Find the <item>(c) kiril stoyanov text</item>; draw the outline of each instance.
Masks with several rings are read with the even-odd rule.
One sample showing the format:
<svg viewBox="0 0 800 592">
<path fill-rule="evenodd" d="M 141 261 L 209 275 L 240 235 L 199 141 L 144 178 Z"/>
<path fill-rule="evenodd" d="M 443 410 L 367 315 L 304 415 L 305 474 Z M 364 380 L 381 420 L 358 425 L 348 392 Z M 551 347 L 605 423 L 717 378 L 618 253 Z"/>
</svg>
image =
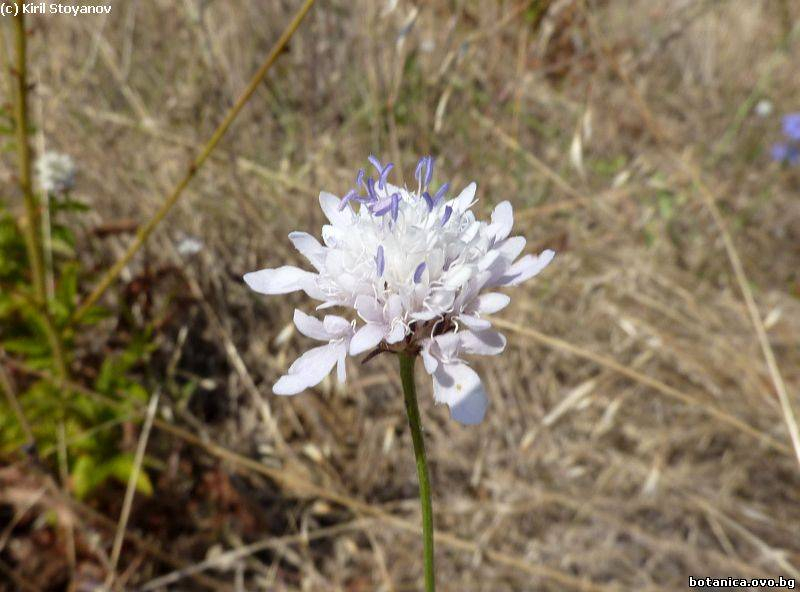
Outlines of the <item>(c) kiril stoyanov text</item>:
<svg viewBox="0 0 800 592">
<path fill-rule="evenodd" d="M 110 14 L 112 7 L 110 3 L 106 4 L 86 5 L 75 5 L 63 3 L 43 2 L 22 2 L 21 0 L 17 2 L 3 2 L 4 8 L 3 13 L 10 12 L 15 15 L 20 9 L 23 14 L 38 15 L 52 14 L 53 15 L 70 15 L 74 16 L 96 14 Z"/>
</svg>

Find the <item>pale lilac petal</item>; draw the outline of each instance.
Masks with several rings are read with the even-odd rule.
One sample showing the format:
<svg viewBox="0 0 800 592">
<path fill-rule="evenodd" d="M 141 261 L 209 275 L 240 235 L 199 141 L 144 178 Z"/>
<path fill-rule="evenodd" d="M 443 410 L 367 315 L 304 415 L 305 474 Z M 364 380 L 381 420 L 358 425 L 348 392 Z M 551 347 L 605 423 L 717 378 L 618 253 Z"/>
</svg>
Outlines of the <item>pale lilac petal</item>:
<svg viewBox="0 0 800 592">
<path fill-rule="evenodd" d="M 357 312 L 362 319 L 368 322 L 379 323 L 383 321 L 383 310 L 382 308 L 374 296 L 360 295 L 355 300 L 354 306 Z"/>
<path fill-rule="evenodd" d="M 461 339 L 459 334 L 451 332 L 436 336 L 433 340 L 431 348 L 431 352 L 441 360 L 446 362 L 456 358 L 461 344 Z"/>
<path fill-rule="evenodd" d="M 398 294 L 393 294 L 388 298 L 386 306 L 386 319 L 390 321 L 396 319 L 400 318 L 403 313 L 403 306 L 402 299 Z"/>
<path fill-rule="evenodd" d="M 439 361 L 435 358 L 430 351 L 431 340 L 428 340 L 423 346 L 420 353 L 423 361 L 424 368 L 429 374 L 433 374 L 439 366 Z"/>
<path fill-rule="evenodd" d="M 543 270 L 554 258 L 555 252 L 551 250 L 545 250 L 538 256 L 526 255 L 512 265 L 500 280 L 501 285 L 515 286 L 535 276 Z"/>
<path fill-rule="evenodd" d="M 313 278 L 315 274 L 293 266 L 285 266 L 275 269 L 265 269 L 245 274 L 243 279 L 251 289 L 259 293 L 271 295 L 284 294 L 306 289 L 309 284 L 313 282 Z"/>
<path fill-rule="evenodd" d="M 466 212 L 473 203 L 477 187 L 476 183 L 472 182 L 466 187 L 462 191 L 450 204 L 456 212 L 461 213 Z"/>
<path fill-rule="evenodd" d="M 328 344 L 311 349 L 298 358 L 290 367 L 287 374 L 280 378 L 273 387 L 273 392 L 278 395 L 293 395 L 318 384 L 329 374 L 339 357 L 339 344 Z"/>
<path fill-rule="evenodd" d="M 336 315 L 326 315 L 323 320 L 323 327 L 331 336 L 331 338 L 338 337 L 343 337 L 352 333 L 352 323 L 346 319 Z"/>
<path fill-rule="evenodd" d="M 338 356 L 337 359 L 337 379 L 339 383 L 344 383 L 346 380 L 346 358 L 348 351 L 348 347 L 344 344 L 339 344 L 337 351 Z"/>
<path fill-rule="evenodd" d="M 322 321 L 297 309 L 294 312 L 294 323 L 300 333 L 310 338 L 322 341 L 327 341 L 332 338 L 331 334 L 324 328 Z"/>
<path fill-rule="evenodd" d="M 488 405 L 488 401 L 481 380 L 475 371 L 465 364 L 461 363 L 454 364 L 440 364 L 433 375 L 434 397 L 436 402 L 447 404 L 450 408 L 452 418 L 465 425 L 474 425 L 480 423 L 484 418 Z"/>
<path fill-rule="evenodd" d="M 489 232 L 493 233 L 496 240 L 504 240 L 509 234 L 513 225 L 513 209 L 509 201 L 503 201 L 494 208 L 491 217 L 491 224 L 489 227 Z"/>
<path fill-rule="evenodd" d="M 480 329 L 459 332 L 460 345 L 463 352 L 471 354 L 482 355 L 499 355 L 505 348 L 507 341 L 504 335 L 491 329 Z"/>
<path fill-rule="evenodd" d="M 353 214 L 351 210 L 347 208 L 342 210 L 339 209 L 341 199 L 330 193 L 322 191 L 319 196 L 320 205 L 327 218 L 334 227 L 349 225 L 352 221 Z"/>
<path fill-rule="evenodd" d="M 468 265 L 453 266 L 443 277 L 443 287 L 450 289 L 456 289 L 460 287 L 473 277 L 475 269 Z"/>
<path fill-rule="evenodd" d="M 491 327 L 491 322 L 485 319 L 476 316 L 463 314 L 458 316 L 458 321 L 461 322 L 469 328 L 477 330 L 486 329 Z"/>
<path fill-rule="evenodd" d="M 297 231 L 289 234 L 289 238 L 297 250 L 318 270 L 324 268 L 325 260 L 326 248 L 321 245 L 314 237 L 307 233 Z"/>
<path fill-rule="evenodd" d="M 401 341 L 405 338 L 406 334 L 406 328 L 402 322 L 395 322 L 390 330 L 386 335 L 385 339 L 387 343 L 392 344 Z"/>
<path fill-rule="evenodd" d="M 351 340 L 349 348 L 350 355 L 354 356 L 375 348 L 383 339 L 386 332 L 386 327 L 382 325 L 367 323 L 356 331 Z"/>
<path fill-rule="evenodd" d="M 476 311 L 481 314 L 493 314 L 505 308 L 510 302 L 510 297 L 505 294 L 493 292 L 482 294 L 476 299 L 475 308 Z"/>
</svg>

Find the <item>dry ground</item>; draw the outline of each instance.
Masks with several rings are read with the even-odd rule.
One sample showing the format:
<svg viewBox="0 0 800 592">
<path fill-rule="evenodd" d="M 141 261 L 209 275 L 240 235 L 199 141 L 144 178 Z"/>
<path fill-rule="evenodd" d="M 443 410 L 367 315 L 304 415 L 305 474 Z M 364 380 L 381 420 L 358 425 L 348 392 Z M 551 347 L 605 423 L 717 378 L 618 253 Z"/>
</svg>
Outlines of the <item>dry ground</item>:
<svg viewBox="0 0 800 592">
<path fill-rule="evenodd" d="M 131 530 L 188 565 L 204 560 L 212 552 L 267 538 L 306 533 L 312 540 L 289 540 L 206 571 L 217 585 L 283 590 L 420 590 L 420 544 L 413 458 L 393 359 L 379 359 L 362 368 L 352 364 L 347 387 L 329 384 L 291 399 L 273 397 L 269 386 L 308 341 L 285 330 L 295 306 L 309 306 L 301 296 L 267 299 L 249 293 L 239 278 L 248 270 L 300 261 L 285 238 L 291 228 L 317 233 L 323 219 L 315 198 L 320 188 L 343 194 L 370 152 L 392 160 L 410 176 L 419 154 L 437 155 L 437 177 L 461 185 L 477 180 L 482 214 L 504 198 L 514 204 L 518 229 L 534 248 L 550 246 L 559 254 L 545 274 L 513 294 L 513 305 L 500 315 L 510 344 L 503 356 L 476 362 L 492 398 L 485 423 L 464 429 L 432 402 L 428 381 L 418 372 L 435 495 L 438 575 L 441 590 L 683 589 L 689 576 L 798 577 L 800 569 L 800 470 L 764 356 L 703 187 L 709 190 L 733 239 L 795 409 L 800 410 L 800 174 L 769 162 L 768 146 L 779 137 L 780 114 L 800 108 L 800 6 L 788 0 L 637 0 L 525 2 L 320 1 L 210 161 L 109 298 L 146 265 L 178 267 L 188 278 L 194 297 L 175 319 L 176 281 L 158 284 L 154 306 L 173 311 L 158 346 L 179 359 L 174 380 L 203 379 L 188 405 L 165 396 L 167 419 L 291 478 L 288 483 L 179 443 L 173 434 L 157 429 L 151 453 L 169 462 L 201 465 L 192 475 L 219 488 L 216 501 L 233 499 L 243 518 L 214 523 L 217 506 L 184 508 L 180 479 L 156 471 L 159 502 L 173 504 L 183 523 L 171 539 L 149 537 L 148 499 L 134 504 Z M 78 195 L 94 206 L 97 223 L 148 218 L 246 83 L 299 4 L 293 1 L 115 0 L 111 18 L 39 18 L 33 35 L 34 107 L 46 146 L 70 153 L 80 164 Z M 173 569 L 128 543 L 121 567 L 131 589 Z M 106 266 L 131 237 L 87 240 L 86 257 Z M 205 248 L 194 257 L 179 257 L 174 248 L 185 235 L 201 238 Z M 775 106 L 772 115 L 758 116 L 753 107 L 764 98 Z M 205 589 L 185 578 L 171 589 Z M 101 531 L 101 545 L 110 546 L 114 529 Z"/>
</svg>

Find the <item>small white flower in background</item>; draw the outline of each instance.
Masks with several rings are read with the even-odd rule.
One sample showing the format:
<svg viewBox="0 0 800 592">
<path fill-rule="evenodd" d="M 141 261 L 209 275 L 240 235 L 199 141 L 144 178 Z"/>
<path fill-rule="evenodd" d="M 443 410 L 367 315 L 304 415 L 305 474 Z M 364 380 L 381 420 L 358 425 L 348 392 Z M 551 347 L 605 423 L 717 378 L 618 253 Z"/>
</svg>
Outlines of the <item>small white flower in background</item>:
<svg viewBox="0 0 800 592">
<path fill-rule="evenodd" d="M 177 250 L 180 255 L 186 257 L 194 255 L 200 252 L 204 248 L 204 243 L 198 238 L 191 236 L 186 236 L 180 240 L 177 246 Z"/>
<path fill-rule="evenodd" d="M 72 189 L 75 184 L 75 180 L 76 168 L 73 159 L 68 155 L 51 151 L 42 154 L 36 163 L 36 171 L 40 189 L 49 194 L 62 194 Z"/>
<path fill-rule="evenodd" d="M 762 99 L 758 101 L 755 107 L 755 112 L 758 116 L 763 118 L 768 116 L 772 114 L 773 110 L 773 106 L 772 102 L 767 99 Z"/>
<path fill-rule="evenodd" d="M 293 318 L 300 333 L 326 343 L 301 355 L 272 389 L 278 395 L 292 395 L 320 383 L 336 365 L 339 381 L 345 381 L 345 356 L 363 353 L 402 352 L 421 354 L 426 371 L 432 376 L 436 402 L 449 404 L 452 417 L 463 424 L 477 424 L 483 419 L 488 403 L 480 378 L 462 357 L 467 354 L 492 355 L 502 353 L 507 339 L 493 329 L 485 316 L 502 310 L 511 299 L 494 289 L 520 284 L 541 272 L 555 256 L 551 250 L 518 258 L 527 241 L 521 236 L 509 237 L 513 222 L 512 205 L 506 200 L 495 207 L 489 223 L 477 220 L 471 209 L 475 202 L 476 183 L 471 183 L 454 198 L 447 199 L 449 183 L 432 192 L 433 158 L 423 156 L 415 171 L 416 186 L 400 188 L 387 181 L 393 165 L 369 157 L 376 171 L 375 180 L 359 170 L 354 188 L 340 198 L 324 191 L 319 195 L 320 205 L 330 223 L 322 227 L 322 244 L 306 232 L 293 232 L 288 236 L 298 251 L 308 259 L 314 271 L 287 266 L 248 273 L 243 278 L 251 289 L 264 294 L 284 294 L 300 290 L 320 302 L 318 310 L 336 306 L 354 309 L 356 320 L 327 314 L 322 321 L 296 310 Z"/>
</svg>

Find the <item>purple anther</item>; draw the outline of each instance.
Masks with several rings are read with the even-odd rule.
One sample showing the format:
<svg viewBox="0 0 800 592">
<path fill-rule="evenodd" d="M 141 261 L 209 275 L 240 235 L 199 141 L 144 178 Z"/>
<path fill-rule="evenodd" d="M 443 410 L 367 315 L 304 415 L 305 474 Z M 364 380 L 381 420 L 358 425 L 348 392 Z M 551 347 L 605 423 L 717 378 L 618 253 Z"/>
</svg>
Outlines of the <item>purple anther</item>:
<svg viewBox="0 0 800 592">
<path fill-rule="evenodd" d="M 423 192 L 422 196 L 426 202 L 429 212 L 433 210 L 434 204 L 433 198 L 430 196 L 429 192 L 425 191 L 426 192 Z"/>
<path fill-rule="evenodd" d="M 390 197 L 391 203 L 390 207 L 391 209 L 391 214 L 393 221 L 396 221 L 399 213 L 399 205 L 401 198 L 400 193 L 395 193 Z"/>
<path fill-rule="evenodd" d="M 416 268 L 414 272 L 413 279 L 414 283 L 419 283 L 421 280 L 423 274 L 426 267 L 426 263 L 422 261 Z"/>
<path fill-rule="evenodd" d="M 377 253 L 375 258 L 377 270 L 378 277 L 382 277 L 384 272 L 385 265 L 385 261 L 384 250 L 382 245 L 380 245 L 377 250 Z"/>
<path fill-rule="evenodd" d="M 394 167 L 393 163 L 388 163 L 383 169 L 380 173 L 380 175 L 378 183 L 379 187 L 380 187 L 385 189 L 386 185 L 386 181 L 389 173 L 392 169 Z"/>
<path fill-rule="evenodd" d="M 449 189 L 449 183 L 444 183 L 436 192 L 433 197 L 432 200 L 433 205 L 435 206 L 443 196 Z"/>
<path fill-rule="evenodd" d="M 421 184 L 423 179 L 422 170 L 425 166 L 427 157 L 422 157 L 418 162 L 416 167 L 414 176 L 417 181 Z"/>
<path fill-rule="evenodd" d="M 429 186 L 433 176 L 434 166 L 434 158 L 431 156 L 427 156 L 428 162 L 425 181 L 424 186 Z"/>
<path fill-rule="evenodd" d="M 366 187 L 368 195 L 370 201 L 377 201 L 378 198 L 374 188 L 375 182 L 370 176 L 366 181 Z"/>
<path fill-rule="evenodd" d="M 341 211 L 344 210 L 347 206 L 350 201 L 358 198 L 358 193 L 354 190 L 350 190 L 341 200 L 337 210 Z"/>
<path fill-rule="evenodd" d="M 446 206 L 445 209 L 441 224 L 441 226 L 443 226 L 447 223 L 450 218 L 452 214 L 453 210 L 451 206 Z"/>
<path fill-rule="evenodd" d="M 383 166 L 378 158 L 371 154 L 368 158 L 369 162 L 376 168 L 378 175 L 382 174 Z"/>
<path fill-rule="evenodd" d="M 393 201 L 391 197 L 387 198 L 384 198 L 371 204 L 371 213 L 375 216 L 383 216 L 393 208 Z"/>
</svg>

